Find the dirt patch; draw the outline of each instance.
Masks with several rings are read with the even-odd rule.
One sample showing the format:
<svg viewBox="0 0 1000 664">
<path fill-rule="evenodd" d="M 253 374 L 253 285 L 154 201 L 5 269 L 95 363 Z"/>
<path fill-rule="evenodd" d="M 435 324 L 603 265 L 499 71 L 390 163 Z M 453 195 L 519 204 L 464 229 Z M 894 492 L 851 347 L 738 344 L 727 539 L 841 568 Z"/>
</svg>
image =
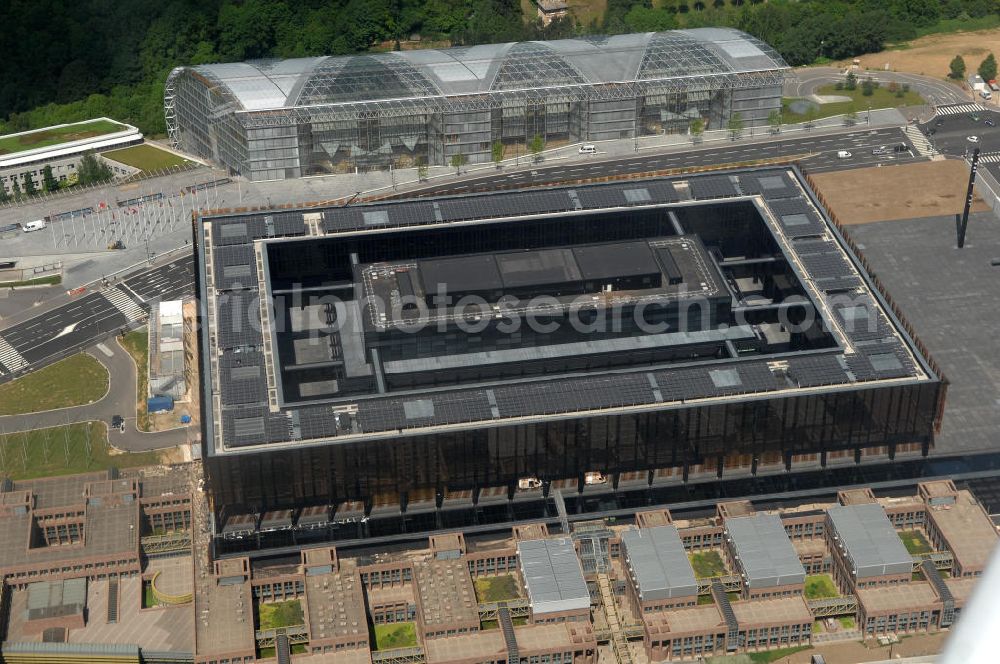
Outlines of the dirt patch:
<svg viewBox="0 0 1000 664">
<path fill-rule="evenodd" d="M 958 160 L 944 160 L 884 167 L 875 167 L 817 174 L 810 176 L 821 198 L 842 224 L 848 225 L 960 213 L 964 206 L 969 170 L 965 162 Z M 976 194 L 972 211 L 985 211 L 991 208 Z"/>
<path fill-rule="evenodd" d="M 988 30 L 930 35 L 910 42 L 908 47 L 883 51 L 878 53 L 864 55 L 859 57 L 862 68 L 882 70 L 887 64 L 890 70 L 920 74 L 945 79 L 949 72 L 949 64 L 956 55 L 961 55 L 965 60 L 968 75 L 974 73 L 981 61 L 991 52 L 1000 52 L 1000 29 L 994 28 Z M 839 65 L 846 66 L 851 61 L 843 61 Z"/>
</svg>

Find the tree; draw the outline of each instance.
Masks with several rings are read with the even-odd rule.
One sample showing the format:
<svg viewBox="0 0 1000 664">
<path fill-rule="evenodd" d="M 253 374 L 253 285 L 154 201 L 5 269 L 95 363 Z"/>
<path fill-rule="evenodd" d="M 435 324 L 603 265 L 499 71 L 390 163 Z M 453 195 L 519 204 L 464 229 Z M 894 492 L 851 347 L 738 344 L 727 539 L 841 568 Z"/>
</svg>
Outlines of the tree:
<svg viewBox="0 0 1000 664">
<path fill-rule="evenodd" d="M 541 135 L 537 134 L 530 141 L 528 146 L 529 150 L 532 154 L 535 161 L 539 161 L 541 157 L 541 154 L 544 149 L 544 140 Z"/>
<path fill-rule="evenodd" d="M 462 166 L 466 164 L 467 160 L 467 156 L 461 153 L 456 153 L 451 157 L 450 163 L 452 167 L 456 168 L 456 175 L 460 174 L 460 170 Z"/>
<path fill-rule="evenodd" d="M 772 110 L 769 114 L 768 119 L 768 123 L 771 128 L 772 133 L 780 133 L 782 122 L 782 115 L 780 111 L 776 110 Z"/>
<path fill-rule="evenodd" d="M 966 65 L 963 58 L 959 55 L 956 55 L 950 63 L 950 70 L 949 77 L 955 80 L 960 80 L 964 78 L 966 70 Z"/>
<path fill-rule="evenodd" d="M 12 199 L 19 200 L 21 197 L 21 189 L 18 181 L 15 174 L 12 179 L 11 193 Z"/>
<path fill-rule="evenodd" d="M 103 182 L 113 178 L 113 174 L 109 166 L 102 161 L 99 161 L 92 153 L 88 153 L 83 156 L 78 166 L 78 182 L 82 185 L 87 185 L 99 182 Z"/>
<path fill-rule="evenodd" d="M 26 195 L 31 196 L 35 195 L 37 192 L 37 188 L 32 175 L 30 171 L 24 173 L 24 191 Z"/>
<path fill-rule="evenodd" d="M 995 80 L 997 75 L 997 63 L 994 56 L 991 52 L 980 64 L 978 68 L 978 73 L 984 81 L 988 81 Z"/>
<path fill-rule="evenodd" d="M 52 168 L 50 165 L 46 165 L 43 169 L 42 174 L 42 181 L 43 191 L 48 192 L 52 192 L 57 190 L 59 186 L 58 182 L 54 176 Z"/>
<path fill-rule="evenodd" d="M 417 157 L 417 172 L 418 180 L 422 182 L 426 180 L 428 176 L 428 171 L 427 158 L 423 156 Z"/>
<path fill-rule="evenodd" d="M 504 145 L 499 139 L 491 145 L 491 154 L 492 160 L 498 169 L 499 169 L 504 158 Z"/>
<path fill-rule="evenodd" d="M 8 194 L 7 190 L 4 184 L 0 181 L 0 204 L 8 203 L 11 198 L 10 194 Z"/>
<path fill-rule="evenodd" d="M 740 113 L 734 113 L 730 118 L 727 124 L 727 128 L 730 133 L 731 139 L 734 140 L 740 135 L 744 127 L 744 122 Z"/>
<path fill-rule="evenodd" d="M 857 84 L 857 76 L 853 72 L 849 72 L 846 77 L 845 82 L 845 88 L 850 91 L 856 90 Z"/>
<path fill-rule="evenodd" d="M 872 96 L 876 87 L 875 83 L 870 77 L 865 79 L 862 83 L 862 92 L 863 96 Z"/>
<path fill-rule="evenodd" d="M 702 136 L 705 130 L 705 123 L 703 119 L 699 117 L 692 120 L 689 126 L 689 130 L 694 142 L 700 142 Z"/>
</svg>

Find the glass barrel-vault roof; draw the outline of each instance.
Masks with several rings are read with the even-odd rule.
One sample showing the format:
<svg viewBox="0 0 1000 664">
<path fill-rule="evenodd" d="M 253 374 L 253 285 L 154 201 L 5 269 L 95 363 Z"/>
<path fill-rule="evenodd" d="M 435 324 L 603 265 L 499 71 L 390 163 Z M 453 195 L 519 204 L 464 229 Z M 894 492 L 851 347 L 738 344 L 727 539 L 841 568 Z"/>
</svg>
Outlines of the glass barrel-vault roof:
<svg viewBox="0 0 1000 664">
<path fill-rule="evenodd" d="M 789 67 L 771 47 L 743 32 L 722 28 L 704 28 L 678 31 L 590 37 L 554 41 L 496 44 L 435 50 L 431 49 L 279 61 L 203 65 L 177 70 L 171 77 L 190 71 L 218 85 L 248 111 L 426 98 L 443 98 L 530 89 L 560 88 L 615 83 L 633 83 L 781 71 Z"/>
</svg>

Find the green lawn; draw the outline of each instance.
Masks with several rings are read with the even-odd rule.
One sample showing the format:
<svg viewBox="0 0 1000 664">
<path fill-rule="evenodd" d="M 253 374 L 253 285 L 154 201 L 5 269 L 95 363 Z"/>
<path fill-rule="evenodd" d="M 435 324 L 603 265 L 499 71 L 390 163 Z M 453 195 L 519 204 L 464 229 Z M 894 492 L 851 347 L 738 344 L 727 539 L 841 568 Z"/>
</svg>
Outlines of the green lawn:
<svg viewBox="0 0 1000 664">
<path fill-rule="evenodd" d="M 84 353 L 80 353 L 0 386 L 0 415 L 10 415 L 28 413 L 86 404 L 101 399 L 108 390 L 109 376 L 105 367 L 93 357 Z"/>
<path fill-rule="evenodd" d="M 810 575 L 806 577 L 804 590 L 804 594 L 807 599 L 818 599 L 839 597 L 839 593 L 831 577 L 826 574 L 819 574 L 817 575 Z"/>
<path fill-rule="evenodd" d="M 172 153 L 149 144 L 142 144 L 121 149 L 102 153 L 102 156 L 127 165 L 146 171 L 160 170 L 192 163 L 188 160 Z"/>
<path fill-rule="evenodd" d="M 62 275 L 52 275 L 49 276 L 20 281 L 14 281 L 0 282 L 0 288 L 51 285 L 61 285 Z"/>
<path fill-rule="evenodd" d="M 63 127 L 39 130 L 19 135 L 9 135 L 0 137 L 0 154 L 12 154 L 23 151 L 45 147 L 125 130 L 123 125 L 105 120 L 96 120 Z"/>
<path fill-rule="evenodd" d="M 841 616 L 837 618 L 837 619 L 843 629 L 848 630 L 852 630 L 856 628 L 856 622 L 854 617 L 848 616 Z"/>
<path fill-rule="evenodd" d="M 108 443 L 106 423 L 92 422 L 32 431 L 25 433 L 12 433 L 0 436 L 0 477 L 7 476 L 16 480 L 91 472 L 115 467 L 120 468 L 156 465 L 160 463 L 160 453 L 154 452 L 112 454 Z M 88 451 L 88 433 L 90 446 Z"/>
<path fill-rule="evenodd" d="M 807 645 L 778 649 L 764 652 L 748 653 L 750 660 L 753 664 L 768 664 L 778 661 L 795 653 L 810 649 L 813 647 Z"/>
<path fill-rule="evenodd" d="M 152 582 L 148 580 L 143 582 L 143 599 L 142 608 L 150 608 L 158 606 L 160 605 L 154 594 L 152 588 Z"/>
<path fill-rule="evenodd" d="M 304 624 L 304 616 L 300 600 L 289 600 L 281 602 L 260 603 L 258 607 L 259 629 L 263 630 L 276 629 Z"/>
<path fill-rule="evenodd" d="M 898 535 L 902 541 L 908 552 L 912 555 L 916 555 L 928 553 L 933 551 L 932 547 L 920 531 L 911 530 L 909 531 L 898 531 Z"/>
<path fill-rule="evenodd" d="M 851 97 L 852 101 L 834 102 L 821 105 L 811 113 L 798 114 L 792 111 L 790 106 L 794 99 L 782 98 L 782 121 L 786 123 L 796 123 L 855 112 L 858 116 L 858 121 L 863 123 L 868 109 L 894 108 L 924 104 L 925 100 L 912 89 L 899 98 L 884 85 L 875 89 L 871 96 L 863 96 L 861 83 L 865 75 L 861 74 L 856 90 L 836 90 L 834 85 L 825 86 L 816 90 L 817 95 L 834 95 Z"/>
<path fill-rule="evenodd" d="M 699 595 L 697 599 L 697 605 L 708 605 L 714 603 L 714 599 L 712 595 L 708 594 L 709 595 Z"/>
<path fill-rule="evenodd" d="M 374 625 L 374 650 L 388 650 L 418 646 L 415 622 L 398 622 L 396 623 Z"/>
<path fill-rule="evenodd" d="M 720 555 L 717 551 L 710 550 L 708 551 L 689 553 L 689 559 L 697 578 L 709 578 L 727 575 L 727 571 Z"/>
<path fill-rule="evenodd" d="M 137 391 L 138 403 L 136 404 L 139 430 L 144 431 L 150 431 L 149 418 L 147 410 L 146 396 L 148 392 L 147 382 L 148 376 L 148 325 L 126 334 L 124 338 L 119 337 L 119 343 L 132 357 L 138 367 L 137 378 Z"/>
<path fill-rule="evenodd" d="M 478 602 L 482 603 L 506 601 L 516 599 L 520 597 L 519 589 L 516 579 L 511 575 L 503 575 L 490 577 L 482 576 L 475 579 L 475 588 Z"/>
</svg>

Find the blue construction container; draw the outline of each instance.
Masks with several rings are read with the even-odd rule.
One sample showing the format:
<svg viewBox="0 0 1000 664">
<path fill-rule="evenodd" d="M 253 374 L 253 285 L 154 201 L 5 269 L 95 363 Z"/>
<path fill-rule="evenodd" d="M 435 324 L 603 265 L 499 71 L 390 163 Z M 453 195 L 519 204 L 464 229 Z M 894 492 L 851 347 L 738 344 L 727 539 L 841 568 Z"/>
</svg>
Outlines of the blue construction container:
<svg viewBox="0 0 1000 664">
<path fill-rule="evenodd" d="M 149 413 L 164 412 L 172 411 L 174 407 L 174 401 L 172 397 L 167 395 L 157 395 L 147 399 L 147 410 Z"/>
</svg>

